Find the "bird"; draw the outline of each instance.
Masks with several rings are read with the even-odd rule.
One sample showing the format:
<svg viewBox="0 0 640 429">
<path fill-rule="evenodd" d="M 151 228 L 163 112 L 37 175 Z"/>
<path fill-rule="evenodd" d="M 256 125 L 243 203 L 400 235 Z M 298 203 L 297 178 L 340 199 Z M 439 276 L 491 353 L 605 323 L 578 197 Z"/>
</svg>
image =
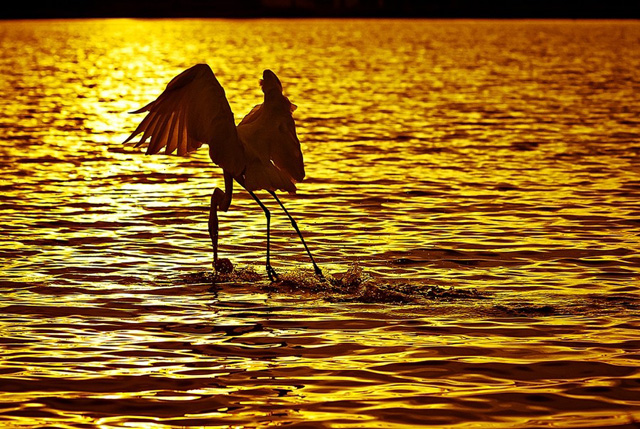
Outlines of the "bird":
<svg viewBox="0 0 640 429">
<path fill-rule="evenodd" d="M 209 65 L 201 63 L 190 67 L 173 78 L 157 98 L 143 107 L 130 113 L 146 115 L 124 143 L 128 143 L 141 133 L 142 135 L 135 148 L 147 144 L 146 154 L 153 155 L 164 149 L 164 153 L 185 156 L 195 151 L 204 144 L 208 145 L 210 160 L 222 169 L 224 181 L 224 191 L 216 187 L 211 196 L 208 227 L 213 249 L 213 267 L 216 271 L 225 269 L 218 256 L 218 211 L 227 212 L 232 201 L 234 181 L 244 188 L 263 211 L 266 219 L 266 270 L 268 278 L 273 282 L 278 280 L 278 276 L 270 262 L 270 211 L 254 192 L 264 189 L 273 197 L 289 219 L 311 261 L 316 275 L 323 278 L 322 271 L 316 263 L 295 220 L 278 197 L 275 191 L 296 192 L 296 184 L 305 178 L 304 160 L 292 113 L 298 108 L 283 93 L 282 84 L 274 72 L 268 69 L 264 70 L 259 83 L 264 95 L 263 103 L 255 105 L 236 127 L 233 113 L 223 88 Z"/>
</svg>

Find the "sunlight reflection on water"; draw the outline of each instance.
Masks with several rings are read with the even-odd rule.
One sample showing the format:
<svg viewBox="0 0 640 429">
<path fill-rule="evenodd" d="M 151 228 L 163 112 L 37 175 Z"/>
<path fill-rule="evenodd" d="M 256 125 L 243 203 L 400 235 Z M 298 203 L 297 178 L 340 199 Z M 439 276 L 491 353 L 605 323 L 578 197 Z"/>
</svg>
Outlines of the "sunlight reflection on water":
<svg viewBox="0 0 640 429">
<path fill-rule="evenodd" d="M 267 20 L 249 21 L 191 20 L 83 20 L 1 23 L 0 171 L 2 293 L 0 420 L 7 425 L 75 427 L 272 425 L 313 421 L 319 426 L 383 427 L 448 426 L 622 425 L 640 417 L 638 362 L 639 192 L 640 25 L 636 22 Z M 286 95 L 299 107 L 295 114 L 308 172 L 296 195 L 283 196 L 325 272 L 338 275 L 358 265 L 384 293 L 317 293 L 322 285 L 282 290 L 251 280 L 212 286 L 206 273 L 212 260 L 206 226 L 210 192 L 223 181 L 204 149 L 190 158 L 147 156 L 122 142 L 141 118 L 125 114 L 154 99 L 174 75 L 199 61 L 209 63 L 225 89 L 238 122 L 262 98 L 257 81 L 266 67 L 279 73 Z M 237 191 L 230 212 L 221 215 L 221 251 L 237 265 L 264 275 L 264 216 L 247 193 Z M 272 217 L 274 266 L 281 272 L 306 273 L 310 266 L 285 216 Z M 416 304 L 398 304 L 398 293 L 433 287 L 446 291 L 452 286 L 459 291 L 478 290 L 483 299 L 419 295 Z"/>
</svg>

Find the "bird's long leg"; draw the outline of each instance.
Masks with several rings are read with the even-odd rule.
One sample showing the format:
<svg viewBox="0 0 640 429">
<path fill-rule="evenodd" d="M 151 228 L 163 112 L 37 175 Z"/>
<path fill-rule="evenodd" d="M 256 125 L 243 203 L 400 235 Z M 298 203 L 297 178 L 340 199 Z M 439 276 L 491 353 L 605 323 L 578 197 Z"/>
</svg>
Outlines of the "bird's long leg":
<svg viewBox="0 0 640 429">
<path fill-rule="evenodd" d="M 293 227 L 297 233 L 306 251 L 312 262 L 314 269 L 316 275 L 323 277 L 322 272 L 316 263 L 295 221 L 283 204 L 276 195 L 274 191 L 268 191 L 278 203 L 290 220 Z"/>
<path fill-rule="evenodd" d="M 278 277 L 277 274 L 270 264 L 270 213 L 268 209 L 258 198 L 252 191 L 248 191 L 252 197 L 260 206 L 265 214 L 266 219 L 267 223 L 267 239 L 266 262 L 266 266 L 267 274 L 269 278 L 272 282 L 277 281 Z"/>
</svg>

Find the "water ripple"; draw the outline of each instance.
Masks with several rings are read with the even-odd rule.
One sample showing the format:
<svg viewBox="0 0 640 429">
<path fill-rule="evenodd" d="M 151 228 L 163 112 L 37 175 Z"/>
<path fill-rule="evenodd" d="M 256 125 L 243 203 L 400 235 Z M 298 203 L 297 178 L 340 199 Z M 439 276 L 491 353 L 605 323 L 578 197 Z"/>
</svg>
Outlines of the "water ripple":
<svg viewBox="0 0 640 429">
<path fill-rule="evenodd" d="M 2 23 L 0 149 L 0 290 L 0 421 L 3 427 L 87 428 L 207 426 L 374 427 L 632 427 L 640 420 L 639 259 L 639 114 L 640 26 L 634 21 L 553 21 L 289 20 L 234 21 L 168 20 L 15 21 Z M 188 158 L 144 156 L 138 149 L 120 144 L 139 120 L 126 113 L 155 98 L 174 75 L 197 62 L 209 62 L 224 87 L 238 121 L 261 99 L 257 81 L 263 68 L 275 69 L 297 110 L 295 116 L 308 172 L 296 195 L 284 195 L 327 279 L 317 279 L 288 221 L 272 202 L 272 259 L 282 281 L 270 284 L 264 274 L 264 216 L 247 193 L 237 192 L 229 212 L 221 214 L 221 251 L 236 269 L 226 277 L 213 275 L 206 222 L 211 191 L 222 184 L 220 170 L 209 162 L 205 150 Z"/>
</svg>

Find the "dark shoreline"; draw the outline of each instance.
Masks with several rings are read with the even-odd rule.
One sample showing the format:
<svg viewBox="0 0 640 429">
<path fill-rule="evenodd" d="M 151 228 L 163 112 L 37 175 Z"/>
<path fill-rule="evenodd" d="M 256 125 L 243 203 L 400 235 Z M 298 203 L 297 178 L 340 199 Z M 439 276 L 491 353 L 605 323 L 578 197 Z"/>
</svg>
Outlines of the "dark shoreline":
<svg viewBox="0 0 640 429">
<path fill-rule="evenodd" d="M 232 2 L 224 1 L 183 0 L 179 2 L 168 0 L 134 2 L 119 0 L 96 2 L 65 0 L 43 4 L 39 2 L 22 2 L 0 11 L 0 19 L 92 18 L 435 18 L 520 19 L 640 19 L 640 3 L 617 1 L 606 2 L 591 0 L 586 0 L 580 3 L 545 0 L 524 3 L 497 0 L 485 2 L 469 0 L 412 1 L 358 0 L 236 0 Z"/>
</svg>

